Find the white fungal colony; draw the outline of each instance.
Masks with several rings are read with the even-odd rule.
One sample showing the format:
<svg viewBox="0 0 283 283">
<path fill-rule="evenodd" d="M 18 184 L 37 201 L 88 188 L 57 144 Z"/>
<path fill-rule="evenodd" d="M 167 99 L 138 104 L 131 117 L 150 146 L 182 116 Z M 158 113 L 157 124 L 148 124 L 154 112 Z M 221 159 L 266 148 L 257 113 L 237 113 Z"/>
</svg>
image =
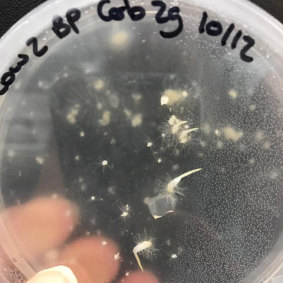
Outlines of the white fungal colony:
<svg viewBox="0 0 283 283">
<path fill-rule="evenodd" d="M 132 118 L 131 122 L 133 127 L 137 127 L 141 125 L 143 121 L 143 115 L 139 114 L 135 115 L 132 117 Z"/>
<path fill-rule="evenodd" d="M 45 160 L 44 158 L 40 156 L 36 156 L 36 158 L 35 158 L 37 163 L 41 165 L 44 164 Z"/>
<path fill-rule="evenodd" d="M 107 166 L 108 165 L 108 161 L 107 160 L 103 160 L 102 162 L 102 166 Z"/>
<path fill-rule="evenodd" d="M 177 103 L 181 102 L 181 101 L 189 96 L 188 92 L 180 90 L 167 89 L 163 94 L 161 98 L 161 105 L 165 105 L 172 106 Z"/>
<path fill-rule="evenodd" d="M 243 131 L 234 129 L 235 128 L 229 127 L 224 127 L 223 130 L 224 137 L 228 140 L 235 142 L 239 141 L 243 136 Z"/>
<path fill-rule="evenodd" d="M 140 258 L 139 254 L 140 255 L 148 259 L 151 259 L 154 255 L 156 251 L 156 250 L 154 247 L 154 239 L 148 237 L 147 233 L 145 231 L 144 235 L 141 236 L 140 234 L 138 237 L 137 244 L 133 249 L 133 253 L 138 264 L 141 270 L 143 271 L 143 267 Z"/>
<path fill-rule="evenodd" d="M 130 207 L 128 204 L 124 206 L 121 210 L 122 212 L 121 217 L 125 219 L 125 218 L 129 217 L 130 211 Z"/>
<path fill-rule="evenodd" d="M 75 124 L 77 121 L 77 117 L 79 113 L 79 108 L 80 108 L 79 104 L 75 104 L 73 108 L 71 108 L 66 117 L 67 121 L 71 124 Z"/>
<path fill-rule="evenodd" d="M 111 118 L 111 112 L 109 111 L 104 111 L 103 114 L 102 118 L 99 120 L 99 124 L 102 126 L 106 126 L 109 125 Z"/>
<path fill-rule="evenodd" d="M 177 254 L 172 254 L 171 257 L 171 259 L 176 259 L 178 257 Z"/>
<path fill-rule="evenodd" d="M 237 91 L 233 89 L 231 89 L 228 93 L 229 97 L 234 100 L 237 99 L 238 95 Z"/>
<path fill-rule="evenodd" d="M 161 188 L 159 188 L 160 193 L 157 195 L 151 198 L 148 197 L 144 199 L 144 203 L 147 204 L 148 207 L 154 219 L 158 219 L 170 213 L 173 213 L 175 210 L 178 195 L 183 195 L 182 190 L 183 192 L 183 189 L 179 187 L 179 184 L 184 178 L 189 176 L 202 170 L 203 169 L 196 169 L 187 172 L 175 178 L 168 182 L 164 185 L 161 185 Z"/>
<path fill-rule="evenodd" d="M 119 49 L 125 46 L 127 43 L 129 39 L 129 33 L 127 31 L 121 30 L 120 30 L 111 35 L 110 41 L 111 45 L 115 48 L 119 48 Z"/>
<path fill-rule="evenodd" d="M 136 94 L 136 93 L 132 95 L 132 98 L 137 105 L 140 101 L 142 97 L 140 94 Z"/>
<path fill-rule="evenodd" d="M 98 91 L 102 90 L 104 87 L 104 81 L 100 79 L 99 79 L 95 81 L 94 84 L 94 88 Z"/>
<path fill-rule="evenodd" d="M 199 130 L 198 128 L 192 128 L 188 125 L 188 121 L 185 121 L 180 119 L 174 115 L 173 115 L 168 119 L 168 123 L 165 126 L 163 130 L 165 133 L 165 137 L 170 137 L 168 138 L 174 142 L 175 141 L 176 141 L 181 144 L 186 144 L 190 141 L 191 137 L 191 135 L 190 134 Z"/>
<path fill-rule="evenodd" d="M 199 169 L 192 170 L 185 173 L 175 178 L 167 184 L 164 194 L 165 194 L 167 198 L 173 202 L 177 201 L 176 200 L 176 196 L 177 194 L 181 194 L 182 196 L 181 190 L 179 190 L 178 185 L 181 181 L 184 178 L 189 176 L 202 170 L 202 169 L 199 168 Z"/>
<path fill-rule="evenodd" d="M 142 125 L 143 121 L 143 115 L 141 113 L 135 114 L 131 113 L 133 112 L 126 108 L 125 107 L 124 112 L 125 116 L 131 121 L 131 124 L 133 128 L 135 128 L 141 125 Z"/>
<path fill-rule="evenodd" d="M 152 147 L 153 143 L 152 142 L 148 142 L 147 145 L 147 147 L 150 147 L 148 148 Z"/>
</svg>

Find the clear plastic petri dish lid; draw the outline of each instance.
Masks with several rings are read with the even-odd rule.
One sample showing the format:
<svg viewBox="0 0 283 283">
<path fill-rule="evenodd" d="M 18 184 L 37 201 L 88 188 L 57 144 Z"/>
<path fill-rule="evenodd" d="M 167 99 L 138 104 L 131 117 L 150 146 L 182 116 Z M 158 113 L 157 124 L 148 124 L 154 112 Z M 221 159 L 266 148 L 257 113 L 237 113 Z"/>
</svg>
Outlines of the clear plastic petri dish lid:
<svg viewBox="0 0 283 283">
<path fill-rule="evenodd" d="M 89 281 L 114 282 L 145 276 L 159 282 L 281 282 L 283 274 L 282 265 L 282 169 L 283 161 L 282 148 L 283 32 L 282 25 L 266 13 L 247 1 L 225 0 L 158 1 L 55 1 L 51 0 L 35 9 L 12 28 L 1 40 L 1 115 L 0 119 L 1 141 L 1 192 L 1 233 L 1 282 L 23 282 L 41 269 L 60 264 L 70 265 L 79 277 L 82 271 Z"/>
</svg>

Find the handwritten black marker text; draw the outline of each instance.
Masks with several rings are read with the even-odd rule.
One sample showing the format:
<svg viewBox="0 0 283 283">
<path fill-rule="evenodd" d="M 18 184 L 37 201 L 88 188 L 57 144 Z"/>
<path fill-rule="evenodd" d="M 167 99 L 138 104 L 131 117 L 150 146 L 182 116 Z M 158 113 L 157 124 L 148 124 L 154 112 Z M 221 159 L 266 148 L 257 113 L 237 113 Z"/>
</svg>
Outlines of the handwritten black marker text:
<svg viewBox="0 0 283 283">
<path fill-rule="evenodd" d="M 24 54 L 18 54 L 18 58 L 21 59 L 21 60 L 17 62 L 17 66 L 15 67 L 10 67 L 8 71 L 9 72 L 4 73 L 1 78 L 1 83 L 3 86 L 3 87 L 0 91 L 0 95 L 2 95 L 6 93 L 9 89 L 9 88 L 14 82 L 16 78 L 16 74 L 21 70 L 23 66 L 27 64 L 29 60 L 29 56 Z"/>
<path fill-rule="evenodd" d="M 138 6 L 131 6 L 128 0 L 124 0 L 124 5 L 117 7 L 112 7 L 107 10 L 107 5 L 111 4 L 111 0 L 102 0 L 98 3 L 97 10 L 98 15 L 104 22 L 116 21 L 120 21 L 125 20 L 126 12 L 132 21 L 139 21 L 143 19 L 146 15 L 146 11 L 144 7 Z M 170 32 L 168 31 L 160 31 L 161 36 L 164 38 L 172 38 L 178 36 L 183 30 L 183 22 L 182 18 L 180 14 L 180 8 L 176 6 L 173 7 L 168 10 L 167 15 L 168 16 L 164 15 L 167 9 L 166 5 L 163 1 L 158 0 L 150 2 L 153 7 L 158 7 L 159 9 L 155 15 L 155 19 L 158 24 L 162 24 L 167 23 L 170 21 L 178 21 L 178 26 L 176 30 Z"/>
<path fill-rule="evenodd" d="M 226 45 L 228 40 L 232 34 L 235 28 L 235 26 L 232 22 L 229 26 L 223 34 L 223 29 L 224 31 L 223 26 L 219 21 L 215 21 L 213 20 L 208 22 L 208 14 L 204 11 L 199 28 L 199 31 L 201 34 L 206 32 L 208 35 L 216 37 L 221 35 L 224 34 L 223 35 L 221 40 L 221 45 L 224 46 Z M 236 33 L 233 37 L 233 38 L 231 42 L 231 47 L 232 49 L 236 49 L 241 38 L 242 38 L 245 43 L 246 43 L 244 47 L 241 49 L 240 54 L 240 58 L 245 62 L 249 62 L 247 63 L 253 62 L 254 58 L 246 54 L 255 44 L 255 40 L 251 37 L 247 35 L 243 36 L 243 32 L 240 30 L 236 32 Z"/>
<path fill-rule="evenodd" d="M 81 17 L 81 11 L 78 9 L 70 9 L 66 14 L 67 23 L 65 22 L 63 17 L 59 16 L 55 16 L 53 19 L 53 24 L 52 29 L 54 33 L 58 36 L 58 38 L 62 39 L 69 35 L 71 32 L 71 30 L 78 34 L 80 33 L 79 29 L 75 23 L 79 21 Z"/>
<path fill-rule="evenodd" d="M 75 33 L 79 34 L 79 30 L 76 24 L 79 20 L 81 18 L 81 14 L 80 10 L 76 9 L 69 9 L 66 14 L 66 23 L 63 17 L 57 16 L 54 17 L 52 23 L 52 31 L 56 34 L 58 38 L 62 39 L 69 35 L 73 29 Z M 1 77 L 0 84 L 1 82 L 2 87 L 0 90 L 0 95 L 4 95 L 9 89 L 16 79 L 16 74 L 20 72 L 25 65 L 29 63 L 30 57 L 26 54 L 19 54 L 16 56 L 20 59 L 15 67 L 10 67 L 8 71 L 4 73 Z M 38 39 L 36 37 L 32 37 L 26 41 L 26 45 L 31 47 L 33 54 L 37 57 L 43 57 L 49 50 L 48 46 L 39 47 Z"/>
<path fill-rule="evenodd" d="M 225 31 L 221 22 L 213 20 L 209 21 L 207 12 L 203 12 L 199 27 L 199 31 L 200 35 L 205 33 L 210 36 L 215 37 L 221 36 L 221 45 L 226 46 L 230 38 L 231 49 L 236 49 L 238 46 L 240 41 L 244 42 L 244 46 L 241 48 L 240 57 L 244 62 L 253 62 L 254 58 L 247 53 L 249 52 L 255 44 L 255 40 L 250 35 L 244 35 L 242 30 L 235 31 L 235 24 L 231 23 Z M 100 19 L 106 22 L 117 21 L 123 21 L 127 15 L 133 21 L 140 21 L 146 17 L 146 9 L 141 6 L 134 5 L 130 5 L 129 0 L 123 0 L 124 4 L 117 7 L 112 5 L 111 0 L 100 0 L 97 6 L 97 12 Z M 173 38 L 181 34 L 184 28 L 183 20 L 180 14 L 181 12 L 179 6 L 174 6 L 168 9 L 166 3 L 160 0 L 153 0 L 151 3 L 152 7 L 158 7 L 154 19 L 157 24 L 165 24 L 171 22 L 177 23 L 177 28 L 173 30 L 160 31 L 160 35 L 164 38 Z M 82 15 L 81 10 L 74 8 L 67 11 L 65 17 L 55 16 L 52 21 L 52 30 L 57 37 L 61 40 L 70 35 L 72 31 L 78 35 L 80 32 L 78 25 Z M 29 55 L 21 53 L 17 55 L 15 66 L 11 66 L 0 78 L 0 96 L 6 93 L 15 81 L 17 75 L 28 63 L 30 59 Z M 49 48 L 47 45 L 43 46 L 38 42 L 38 38 L 32 37 L 27 40 L 26 45 L 32 48 L 32 53 L 37 57 L 42 57 L 47 54 Z"/>
</svg>

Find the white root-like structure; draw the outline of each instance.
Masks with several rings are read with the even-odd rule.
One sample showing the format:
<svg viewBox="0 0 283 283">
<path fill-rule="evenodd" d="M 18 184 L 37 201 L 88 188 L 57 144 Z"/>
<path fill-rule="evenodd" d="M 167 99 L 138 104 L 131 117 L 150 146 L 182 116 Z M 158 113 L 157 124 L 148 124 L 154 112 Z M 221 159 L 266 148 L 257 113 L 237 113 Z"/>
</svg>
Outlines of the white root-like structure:
<svg viewBox="0 0 283 283">
<path fill-rule="evenodd" d="M 188 176 L 198 172 L 202 170 L 202 168 L 200 168 L 198 169 L 192 170 L 185 173 L 175 178 L 171 181 L 168 184 L 166 188 L 167 193 L 172 194 L 176 193 L 175 192 L 175 189 L 181 181 L 183 178 L 188 177 Z"/>
<path fill-rule="evenodd" d="M 139 256 L 138 254 L 143 251 L 147 249 L 149 249 L 153 247 L 153 245 L 152 241 L 144 241 L 140 243 L 134 247 L 133 252 L 137 262 L 141 270 L 143 271 L 143 267 Z"/>
</svg>

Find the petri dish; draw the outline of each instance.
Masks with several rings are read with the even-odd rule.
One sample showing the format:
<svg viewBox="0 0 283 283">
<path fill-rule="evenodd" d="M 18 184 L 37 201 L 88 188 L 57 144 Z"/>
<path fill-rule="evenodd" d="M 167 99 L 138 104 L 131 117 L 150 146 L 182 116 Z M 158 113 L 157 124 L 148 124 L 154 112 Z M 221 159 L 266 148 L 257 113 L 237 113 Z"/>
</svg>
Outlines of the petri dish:
<svg viewBox="0 0 283 283">
<path fill-rule="evenodd" d="M 282 263 L 282 162 L 283 131 L 282 127 L 283 55 L 282 24 L 248 1 L 201 0 L 161 2 L 123 1 L 114 4 L 110 1 L 55 1 L 51 0 L 35 9 L 18 23 L 0 40 L 0 51 L 3 56 L 1 67 L 1 162 L 1 278 L 3 282 L 23 282 L 45 267 L 59 264 L 63 253 L 65 264 L 75 265 L 77 259 L 68 249 L 91 239 L 101 239 L 101 247 L 116 245 L 111 260 L 120 262 L 102 282 L 119 282 L 137 270 L 151 271 L 159 282 L 281 282 L 283 274 Z M 52 202 L 61 202 L 62 215 L 53 209 Z M 64 235 L 56 234 L 65 224 L 68 230 Z M 95 283 L 92 273 L 85 269 L 89 281 Z M 75 209 L 77 215 L 75 223 L 70 220 Z M 60 225 L 53 225 L 57 218 L 61 220 Z M 106 237 L 117 244 L 108 244 Z M 56 235 L 51 241 L 48 234 Z M 96 253 L 96 247 L 89 253 Z"/>
</svg>

